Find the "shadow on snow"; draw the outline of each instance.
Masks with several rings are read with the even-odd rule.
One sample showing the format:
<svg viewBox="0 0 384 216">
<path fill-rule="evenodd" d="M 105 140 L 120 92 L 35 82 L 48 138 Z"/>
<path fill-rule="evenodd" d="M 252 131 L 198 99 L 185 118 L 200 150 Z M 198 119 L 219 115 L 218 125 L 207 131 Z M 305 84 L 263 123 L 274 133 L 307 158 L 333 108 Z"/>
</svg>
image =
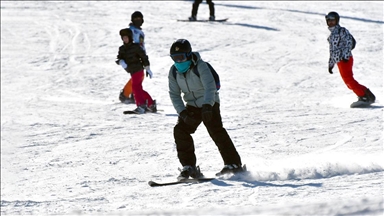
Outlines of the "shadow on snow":
<svg viewBox="0 0 384 216">
<path fill-rule="evenodd" d="M 214 5 L 229 7 L 241 8 L 246 9 L 263 9 L 278 10 L 287 11 L 296 13 L 300 13 L 314 15 L 319 15 L 323 17 L 323 19 L 327 12 L 323 13 L 312 12 L 296 10 L 284 9 L 275 9 L 259 7 L 249 6 L 240 5 L 222 4 L 217 3 Z M 384 21 L 378 20 L 374 20 L 363 18 L 354 17 L 346 16 L 339 16 L 344 19 L 349 19 L 357 21 L 373 23 L 382 24 L 384 24 Z"/>
</svg>

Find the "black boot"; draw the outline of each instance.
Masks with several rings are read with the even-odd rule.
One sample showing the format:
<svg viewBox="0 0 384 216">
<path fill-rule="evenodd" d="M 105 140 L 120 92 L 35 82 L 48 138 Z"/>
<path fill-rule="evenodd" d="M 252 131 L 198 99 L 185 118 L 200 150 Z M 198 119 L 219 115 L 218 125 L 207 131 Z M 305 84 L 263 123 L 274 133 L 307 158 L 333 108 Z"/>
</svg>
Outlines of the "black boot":
<svg viewBox="0 0 384 216">
<path fill-rule="evenodd" d="M 127 99 L 124 95 L 123 90 L 121 90 L 119 96 L 119 100 L 123 103 L 125 103 L 126 98 Z"/>
<path fill-rule="evenodd" d="M 246 171 L 245 165 L 243 168 L 240 164 L 227 164 L 229 165 L 225 165 L 223 169 L 220 172 L 216 173 L 216 176 L 220 176 L 226 174 L 234 174 L 244 172 Z"/>
<path fill-rule="evenodd" d="M 375 102 L 375 95 L 367 88 L 365 91 L 365 97 L 368 98 L 368 103 L 372 104 L 373 103 Z"/>
<path fill-rule="evenodd" d="M 134 95 L 132 92 L 129 96 L 128 101 L 129 99 L 129 103 L 135 103 L 135 100 Z"/>
<path fill-rule="evenodd" d="M 188 179 L 190 177 L 195 178 L 199 178 L 203 177 L 203 174 L 201 172 L 199 167 L 187 165 L 182 168 L 184 169 L 180 169 L 180 175 L 178 176 L 178 180 L 184 179 Z"/>
</svg>

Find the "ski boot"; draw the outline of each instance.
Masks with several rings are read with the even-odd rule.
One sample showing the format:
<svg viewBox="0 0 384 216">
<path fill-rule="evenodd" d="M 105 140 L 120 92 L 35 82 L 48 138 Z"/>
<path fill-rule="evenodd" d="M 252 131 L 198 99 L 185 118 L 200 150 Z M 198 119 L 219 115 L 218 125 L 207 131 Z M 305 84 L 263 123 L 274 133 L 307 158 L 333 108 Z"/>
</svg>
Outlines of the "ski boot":
<svg viewBox="0 0 384 216">
<path fill-rule="evenodd" d="M 200 171 L 200 170 L 199 166 L 193 166 L 187 165 L 180 169 L 179 168 L 180 174 L 177 178 L 178 180 L 187 179 L 190 177 L 194 178 L 196 178 L 194 179 L 203 177 L 203 175 Z"/>
<path fill-rule="evenodd" d="M 228 164 L 223 167 L 223 168 L 220 172 L 216 173 L 216 176 L 219 176 L 227 174 L 234 174 L 243 172 L 247 171 L 246 170 L 245 164 L 242 168 L 242 166 L 238 164 Z"/>
</svg>

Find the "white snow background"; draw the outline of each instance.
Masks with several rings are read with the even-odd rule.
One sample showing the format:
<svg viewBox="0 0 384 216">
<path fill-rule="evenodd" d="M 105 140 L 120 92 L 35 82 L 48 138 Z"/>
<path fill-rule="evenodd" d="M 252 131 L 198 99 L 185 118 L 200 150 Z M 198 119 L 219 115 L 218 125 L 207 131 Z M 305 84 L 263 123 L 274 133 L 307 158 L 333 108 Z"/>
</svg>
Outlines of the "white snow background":
<svg viewBox="0 0 384 216">
<path fill-rule="evenodd" d="M 88 215 L 383 215 L 383 25 L 383 2 L 302 2 L 215 1 L 216 18 L 230 18 L 226 23 L 192 23 L 175 21 L 189 17 L 192 6 L 191 1 L 13 1 L 1 1 L 1 215 L 47 215 L 51 214 Z M 199 51 L 203 59 L 211 63 L 220 75 L 222 87 L 220 93 L 223 122 L 251 175 L 236 177 L 226 176 L 207 183 L 150 188 L 147 181 L 172 181 L 177 177 L 180 165 L 177 158 L 173 136 L 173 129 L 177 118 L 168 95 L 167 75 L 172 62 L 169 56 L 169 47 L 178 38 L 189 39 L 194 51 Z M 161 114 L 123 115 L 122 111 L 134 109 L 134 105 L 121 104 L 118 99 L 119 92 L 130 76 L 114 62 L 120 45 L 119 30 L 128 26 L 131 14 L 137 10 L 145 14 L 143 28 L 146 35 L 146 46 L 154 78 L 145 78 L 143 86 L 158 101 L 158 108 L 164 110 Z M 347 28 L 357 40 L 354 56 L 354 71 L 356 80 L 370 88 L 377 98 L 377 102 L 369 109 L 352 109 L 348 106 L 358 98 L 344 85 L 336 66 L 333 75 L 329 75 L 327 63 L 329 56 L 327 37 L 329 33 L 323 16 L 330 11 L 337 11 L 341 16 L 341 25 Z M 223 161 L 205 128 L 202 124 L 194 135 L 198 164 L 205 176 L 211 176 L 223 168 Z M 208 19 L 208 7 L 204 0 L 199 9 L 198 19 Z"/>
</svg>

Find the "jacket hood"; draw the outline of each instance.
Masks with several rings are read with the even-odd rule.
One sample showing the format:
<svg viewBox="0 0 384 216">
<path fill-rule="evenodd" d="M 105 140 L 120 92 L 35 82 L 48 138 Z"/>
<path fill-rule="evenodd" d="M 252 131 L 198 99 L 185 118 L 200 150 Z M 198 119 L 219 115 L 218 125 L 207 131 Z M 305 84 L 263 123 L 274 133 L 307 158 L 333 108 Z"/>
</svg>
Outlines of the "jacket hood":
<svg viewBox="0 0 384 216">
<path fill-rule="evenodd" d="M 196 65 L 199 60 L 201 60 L 201 57 L 199 53 L 197 52 L 192 52 L 192 61 L 193 65 Z"/>
</svg>

